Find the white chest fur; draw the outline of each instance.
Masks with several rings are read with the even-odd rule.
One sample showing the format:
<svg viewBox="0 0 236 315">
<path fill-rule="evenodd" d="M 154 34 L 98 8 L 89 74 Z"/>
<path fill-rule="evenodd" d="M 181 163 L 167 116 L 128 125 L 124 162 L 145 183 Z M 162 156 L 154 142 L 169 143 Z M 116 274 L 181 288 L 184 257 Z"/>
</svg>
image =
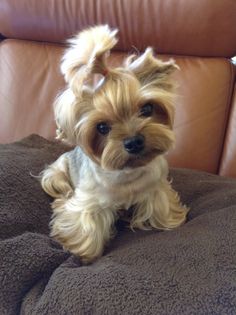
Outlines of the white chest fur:
<svg viewBox="0 0 236 315">
<path fill-rule="evenodd" d="M 166 179 L 168 170 L 167 161 L 160 155 L 144 167 L 134 168 L 136 169 L 129 169 L 118 171 L 105 171 L 88 159 L 80 151 L 80 158 L 76 163 L 77 165 L 73 167 L 73 173 L 77 171 L 77 175 L 73 174 L 74 181 L 76 186 L 75 191 L 76 199 L 84 203 L 93 205 L 97 204 L 102 208 L 112 207 L 114 210 L 123 208 L 127 209 L 132 205 L 141 202 L 149 196 L 154 190 L 158 190 L 158 186 L 162 179 Z"/>
</svg>

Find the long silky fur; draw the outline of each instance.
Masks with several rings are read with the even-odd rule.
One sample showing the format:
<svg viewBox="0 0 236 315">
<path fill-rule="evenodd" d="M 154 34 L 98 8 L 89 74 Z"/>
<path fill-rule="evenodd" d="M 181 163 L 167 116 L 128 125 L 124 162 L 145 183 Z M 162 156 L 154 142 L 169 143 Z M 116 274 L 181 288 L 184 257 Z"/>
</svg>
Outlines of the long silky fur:
<svg viewBox="0 0 236 315">
<path fill-rule="evenodd" d="M 152 49 L 148 47 L 142 56 L 134 56 L 128 57 L 123 67 L 113 69 L 107 66 L 107 58 L 109 51 L 116 43 L 116 30 L 112 30 L 107 26 L 98 26 L 84 31 L 78 35 L 71 41 L 71 45 L 63 57 L 61 68 L 68 86 L 66 90 L 58 97 L 55 103 L 55 116 L 58 128 L 58 138 L 68 142 L 76 146 L 74 150 L 63 155 L 42 173 L 42 188 L 55 199 L 52 205 L 53 213 L 51 224 L 51 235 L 59 241 L 66 249 L 79 256 L 87 264 L 103 254 L 104 247 L 115 234 L 114 224 L 121 210 L 125 211 L 134 205 L 134 212 L 130 222 L 130 228 L 148 229 L 152 228 L 169 230 L 184 223 L 188 209 L 181 204 L 178 194 L 171 188 L 171 184 L 167 181 L 168 167 L 164 155 L 173 145 L 175 140 L 173 128 L 174 117 L 173 94 L 174 85 L 169 75 L 177 68 L 173 60 L 164 62 L 154 57 Z M 146 154 L 141 157 L 132 157 L 125 151 L 122 140 L 138 133 L 143 135 L 146 140 Z M 140 108 L 146 102 L 151 102 L 155 104 L 153 117 L 145 118 L 140 116 Z M 111 127 L 109 134 L 104 136 L 98 133 L 96 127 L 98 122 L 107 121 Z M 101 74 L 103 78 L 98 85 L 91 85 L 93 74 Z"/>
</svg>

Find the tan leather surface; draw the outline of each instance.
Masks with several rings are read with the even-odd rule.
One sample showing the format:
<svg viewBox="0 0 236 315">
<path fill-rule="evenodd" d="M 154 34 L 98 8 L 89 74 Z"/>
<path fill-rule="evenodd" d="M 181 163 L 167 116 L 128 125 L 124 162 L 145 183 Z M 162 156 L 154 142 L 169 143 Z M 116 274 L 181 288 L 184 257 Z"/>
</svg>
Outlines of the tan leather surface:
<svg viewBox="0 0 236 315">
<path fill-rule="evenodd" d="M 61 48 L 54 45 L 49 45 L 33 43 L 17 40 L 6 40 L 0 43 L 0 143 L 16 140 L 33 133 L 37 133 L 45 137 L 51 137 L 54 133 L 54 122 L 52 114 L 52 103 L 54 98 L 64 83 L 63 79 L 59 73 L 58 68 L 58 64 L 61 52 Z"/>
<path fill-rule="evenodd" d="M 229 98 L 232 92 L 233 76 L 232 66 L 226 59 L 216 58 L 193 58 L 179 57 L 175 59 L 182 70 L 175 73 L 179 85 L 178 92 L 179 96 L 176 100 L 177 111 L 175 125 L 177 140 L 176 147 L 168 156 L 171 165 L 199 169 L 216 173 L 218 168 L 219 160 L 222 150 L 229 105 Z M 55 45 L 17 40 L 5 40 L 0 45 L 0 142 L 7 142 L 19 139 L 32 133 L 37 133 L 48 138 L 53 137 L 55 133 L 52 111 L 52 104 L 54 98 L 64 84 L 59 72 L 59 61 L 63 48 Z M 111 63 L 115 65 L 120 64 L 124 54 L 118 53 L 112 53 Z"/>
<path fill-rule="evenodd" d="M 154 47 L 158 53 L 165 53 L 200 56 L 232 56 L 236 54 L 236 0 L 132 0 L 49 0 L 0 0 L 0 33 L 10 38 L 27 39 L 54 42 L 61 42 L 82 28 L 96 24 L 107 23 L 120 29 L 120 40 L 118 48 L 122 50 L 131 50 L 132 45 L 141 50 L 150 45 Z"/>
<path fill-rule="evenodd" d="M 235 177 L 236 177 L 236 85 L 235 85 L 231 112 L 230 114 L 230 118 L 228 126 L 224 148 L 223 155 L 220 168 L 220 175 Z"/>
<path fill-rule="evenodd" d="M 233 65 L 225 59 L 209 58 L 177 58 L 176 61 L 182 70 L 175 74 L 179 84 L 178 95 L 176 102 L 176 118 L 175 122 L 176 138 L 176 147 L 169 156 L 169 161 L 172 166 L 198 169 L 214 173 L 217 173 L 223 145 L 225 130 L 229 112 L 230 100 L 234 78 Z"/>
</svg>

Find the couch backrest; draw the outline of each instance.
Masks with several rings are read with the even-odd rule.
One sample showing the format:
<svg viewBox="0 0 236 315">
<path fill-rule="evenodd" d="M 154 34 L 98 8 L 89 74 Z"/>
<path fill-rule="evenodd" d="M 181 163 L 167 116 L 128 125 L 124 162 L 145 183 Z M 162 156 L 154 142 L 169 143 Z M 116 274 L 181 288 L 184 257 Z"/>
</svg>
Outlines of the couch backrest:
<svg viewBox="0 0 236 315">
<path fill-rule="evenodd" d="M 119 29 L 120 42 L 111 56 L 111 63 L 115 65 L 120 63 L 127 54 L 136 50 L 141 51 L 148 46 L 153 46 L 161 58 L 174 57 L 181 70 L 174 74 L 178 82 L 178 96 L 176 100 L 176 114 L 175 127 L 177 140 L 175 149 L 169 153 L 168 158 L 172 166 L 192 168 L 225 175 L 236 176 L 236 127 L 236 101 L 233 97 L 235 80 L 235 68 L 229 59 L 236 54 L 236 2 L 232 0 L 191 0 L 187 1 L 181 0 L 120 0 L 77 0 L 72 1 L 52 0 L 0 0 L 0 33 L 6 38 L 0 44 L 0 143 L 16 140 L 31 133 L 37 133 L 48 138 L 53 137 L 55 133 L 52 109 L 52 104 L 56 95 L 64 86 L 64 81 L 59 72 L 59 63 L 66 39 L 85 27 L 96 24 L 108 24 Z"/>
</svg>

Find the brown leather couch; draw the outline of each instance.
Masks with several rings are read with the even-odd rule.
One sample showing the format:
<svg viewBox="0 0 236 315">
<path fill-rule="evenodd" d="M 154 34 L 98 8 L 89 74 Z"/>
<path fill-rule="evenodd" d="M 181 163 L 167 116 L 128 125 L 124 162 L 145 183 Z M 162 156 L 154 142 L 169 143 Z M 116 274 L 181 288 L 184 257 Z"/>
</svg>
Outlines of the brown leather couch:
<svg viewBox="0 0 236 315">
<path fill-rule="evenodd" d="M 59 72 L 59 63 L 66 39 L 80 30 L 90 25 L 106 23 L 119 29 L 120 42 L 111 56 L 111 63 L 119 64 L 124 55 L 134 50 L 142 50 L 148 46 L 153 46 L 157 54 L 172 55 L 182 70 L 175 74 L 179 87 L 176 103 L 177 111 L 175 125 L 177 139 L 176 148 L 168 155 L 171 166 L 191 168 L 228 176 L 236 176 L 236 104 L 235 67 L 230 60 L 236 53 L 236 2 L 232 0 L 204 0 L 199 1 L 153 0 L 71 0 L 67 1 L 49 0 L 0 0 L 0 32 L 3 39 L 0 43 L 0 143 L 13 142 L 34 132 L 47 138 L 54 138 L 55 130 L 52 109 L 52 104 L 56 94 L 64 87 L 64 81 Z"/>
<path fill-rule="evenodd" d="M 109 246 L 104 256 L 90 266 L 81 266 L 79 260 L 66 252 L 50 239 L 48 226 L 51 214 L 50 204 L 51 200 L 42 190 L 37 179 L 28 174 L 38 174 L 45 164 L 55 159 L 65 148 L 36 136 L 32 136 L 19 143 L 1 146 L 0 155 L 0 315 L 30 314 L 51 315 L 56 314 L 137 315 L 195 315 L 236 314 L 235 292 L 236 284 L 235 269 L 236 253 L 235 238 L 236 206 L 236 180 L 189 170 L 171 169 L 171 178 L 184 203 L 190 207 L 188 222 L 180 228 L 170 232 L 142 231 L 133 232 L 121 226 L 115 239 Z M 136 50 L 141 51 L 152 45 L 161 58 L 174 57 L 181 70 L 174 74 L 178 82 L 178 91 L 175 126 L 177 141 L 175 149 L 167 156 L 171 166 L 189 168 L 236 178 L 236 67 L 230 60 L 236 53 L 236 0 L 0 0 L 0 143 L 13 142 L 34 133 L 49 139 L 55 136 L 55 126 L 52 109 L 53 100 L 65 84 L 59 70 L 59 62 L 66 43 L 66 39 L 87 26 L 106 23 L 119 29 L 120 40 L 109 61 L 113 64 L 119 64 L 125 55 Z"/>
</svg>

